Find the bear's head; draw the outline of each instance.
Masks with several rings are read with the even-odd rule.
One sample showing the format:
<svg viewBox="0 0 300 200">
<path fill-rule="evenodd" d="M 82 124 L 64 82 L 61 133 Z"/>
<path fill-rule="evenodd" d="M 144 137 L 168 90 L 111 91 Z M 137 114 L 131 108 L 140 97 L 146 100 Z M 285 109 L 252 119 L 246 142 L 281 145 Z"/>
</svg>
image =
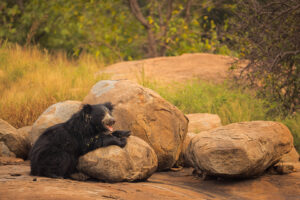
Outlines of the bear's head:
<svg viewBox="0 0 300 200">
<path fill-rule="evenodd" d="M 107 102 L 103 104 L 98 104 L 94 105 L 86 104 L 84 105 L 82 110 L 83 112 L 85 122 L 86 122 L 95 128 L 99 132 L 112 132 L 113 130 L 113 126 L 115 122 L 115 120 L 112 115 L 113 107 L 112 103 L 111 102 Z"/>
</svg>

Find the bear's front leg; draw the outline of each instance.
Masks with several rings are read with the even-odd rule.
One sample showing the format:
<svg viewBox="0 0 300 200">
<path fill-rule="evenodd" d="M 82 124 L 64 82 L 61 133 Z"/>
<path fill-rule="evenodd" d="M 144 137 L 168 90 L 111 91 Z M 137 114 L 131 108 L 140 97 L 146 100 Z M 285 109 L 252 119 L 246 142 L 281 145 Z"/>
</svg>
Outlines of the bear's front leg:
<svg viewBox="0 0 300 200">
<path fill-rule="evenodd" d="M 129 137 L 131 135 L 131 131 L 125 131 L 117 130 L 113 132 L 112 131 L 112 135 L 119 138 L 125 137 Z"/>
<path fill-rule="evenodd" d="M 103 147 L 111 145 L 115 145 L 119 146 L 123 148 L 127 143 L 127 139 L 124 137 L 122 138 L 116 137 L 112 135 L 108 135 L 104 137 L 102 137 L 102 142 L 103 146 L 102 144 Z"/>
<path fill-rule="evenodd" d="M 92 149 L 89 150 L 93 150 L 98 148 L 107 146 L 111 145 L 115 145 L 119 146 L 123 148 L 127 143 L 127 139 L 125 137 L 123 138 L 116 137 L 112 135 L 104 135 L 106 136 L 99 137 L 95 140 L 93 144 Z"/>
</svg>

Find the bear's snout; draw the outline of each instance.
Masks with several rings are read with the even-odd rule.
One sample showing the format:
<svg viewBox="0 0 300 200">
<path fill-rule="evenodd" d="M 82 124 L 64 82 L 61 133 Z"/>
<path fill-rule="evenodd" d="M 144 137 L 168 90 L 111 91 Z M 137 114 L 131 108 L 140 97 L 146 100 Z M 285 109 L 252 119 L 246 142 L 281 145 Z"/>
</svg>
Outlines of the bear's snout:
<svg viewBox="0 0 300 200">
<path fill-rule="evenodd" d="M 109 113 L 106 113 L 105 117 L 103 118 L 102 123 L 105 125 L 110 126 L 114 125 L 116 121 L 115 120 Z"/>
</svg>

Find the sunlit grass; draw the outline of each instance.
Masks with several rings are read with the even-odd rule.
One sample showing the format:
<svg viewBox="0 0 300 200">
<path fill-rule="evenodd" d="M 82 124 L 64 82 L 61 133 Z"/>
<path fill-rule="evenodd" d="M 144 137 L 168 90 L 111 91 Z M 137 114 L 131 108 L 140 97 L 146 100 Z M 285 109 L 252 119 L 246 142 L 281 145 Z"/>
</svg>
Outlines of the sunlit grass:
<svg viewBox="0 0 300 200">
<path fill-rule="evenodd" d="M 0 49 L 0 118 L 4 119 L 17 128 L 32 124 L 47 107 L 57 102 L 67 100 L 81 100 L 86 96 L 93 85 L 98 81 L 102 79 L 108 79 L 108 76 L 100 75 L 96 75 L 99 70 L 104 66 L 101 62 L 88 55 L 83 55 L 76 60 L 69 60 L 64 53 L 51 54 L 46 51 L 42 51 L 35 47 L 23 48 L 16 45 L 2 45 Z M 266 120 L 281 121 L 289 127 L 294 136 L 294 144 L 300 153 L 300 114 L 298 113 L 283 120 L 267 115 L 268 111 L 264 104 L 264 100 L 256 98 L 247 91 L 236 88 L 231 88 L 226 84 L 218 85 L 197 80 L 184 83 L 161 83 L 150 78 L 142 71 L 138 78 L 139 83 L 158 92 L 164 98 L 176 106 L 185 113 L 211 113 L 220 115 L 223 125 L 235 122 L 258 120 Z"/>
<path fill-rule="evenodd" d="M 164 85 L 159 83 L 144 85 L 156 91 L 164 98 L 176 106 L 185 113 L 211 113 L 219 115 L 224 125 L 235 122 L 255 120 L 262 120 L 267 118 L 265 109 L 263 105 L 263 101 L 255 98 L 248 94 L 238 89 L 231 89 L 226 84 L 218 85 L 197 80 L 184 83 L 175 83 Z"/>
<path fill-rule="evenodd" d="M 62 53 L 58 53 L 51 55 L 46 51 L 42 51 L 35 47 L 25 48 L 15 45 L 3 45 L 0 49 L 0 93 L 1 97 L 0 102 L 0 118 L 4 119 L 16 127 L 21 127 L 27 125 L 31 125 L 44 110 L 50 105 L 57 102 L 67 100 L 82 100 L 92 86 L 97 81 L 108 77 L 99 76 L 94 75 L 104 65 L 88 55 L 83 55 L 77 60 L 73 60 L 67 59 L 66 54 Z"/>
<path fill-rule="evenodd" d="M 158 82 L 151 81 L 143 76 L 144 78 L 139 80 L 141 84 L 156 91 L 164 98 L 176 106 L 185 113 L 209 113 L 218 114 L 220 117 L 223 125 L 236 122 L 259 120 L 263 120 L 280 121 L 289 127 L 294 137 L 294 145 L 300 153 L 300 115 L 298 112 L 295 116 L 291 116 L 285 119 L 281 119 L 267 114 L 269 110 L 264 106 L 265 104 L 264 100 L 255 97 L 251 92 L 237 88 L 233 88 L 226 84 L 214 84 L 196 80 L 185 83 L 176 83 L 162 84 Z"/>
</svg>

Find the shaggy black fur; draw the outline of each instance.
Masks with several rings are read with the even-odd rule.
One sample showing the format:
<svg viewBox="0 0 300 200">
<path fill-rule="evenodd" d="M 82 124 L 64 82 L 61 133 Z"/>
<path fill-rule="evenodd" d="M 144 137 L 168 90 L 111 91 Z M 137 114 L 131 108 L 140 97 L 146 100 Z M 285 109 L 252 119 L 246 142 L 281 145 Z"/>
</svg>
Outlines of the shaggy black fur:
<svg viewBox="0 0 300 200">
<path fill-rule="evenodd" d="M 73 115 L 69 120 L 64 123 L 58 124 L 47 129 L 45 131 L 38 139 L 35 143 L 30 153 L 31 167 L 31 175 L 51 177 L 60 177 L 69 178 L 70 175 L 77 172 L 76 166 L 77 166 L 79 156 L 98 148 L 110 145 L 117 145 L 121 147 L 125 146 L 127 142 L 126 138 L 130 135 L 130 131 L 115 131 L 109 134 L 109 127 L 113 125 L 115 122 L 111 115 L 113 108 L 112 103 L 108 102 L 104 104 L 92 105 L 87 104 L 78 112 Z"/>
</svg>

